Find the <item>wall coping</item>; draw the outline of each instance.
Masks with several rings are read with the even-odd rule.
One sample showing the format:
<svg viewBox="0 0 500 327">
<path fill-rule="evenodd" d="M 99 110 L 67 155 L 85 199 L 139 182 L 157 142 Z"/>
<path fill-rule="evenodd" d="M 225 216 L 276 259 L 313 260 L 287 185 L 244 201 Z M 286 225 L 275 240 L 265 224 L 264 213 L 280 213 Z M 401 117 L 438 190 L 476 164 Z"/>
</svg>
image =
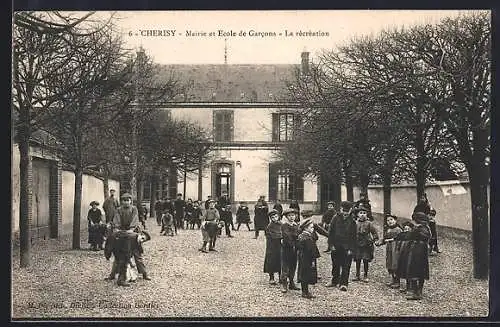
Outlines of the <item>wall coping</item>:
<svg viewBox="0 0 500 327">
<path fill-rule="evenodd" d="M 425 184 L 425 187 L 438 186 L 460 185 L 469 185 L 469 180 L 459 181 L 461 180 L 451 180 L 449 181 L 440 181 L 430 182 Z M 401 184 L 391 184 L 391 188 L 401 188 L 414 187 L 418 186 L 414 183 L 403 183 Z M 372 188 L 376 189 L 381 188 L 383 188 L 383 185 L 379 184 L 373 184 L 368 186 L 368 189 Z"/>
</svg>

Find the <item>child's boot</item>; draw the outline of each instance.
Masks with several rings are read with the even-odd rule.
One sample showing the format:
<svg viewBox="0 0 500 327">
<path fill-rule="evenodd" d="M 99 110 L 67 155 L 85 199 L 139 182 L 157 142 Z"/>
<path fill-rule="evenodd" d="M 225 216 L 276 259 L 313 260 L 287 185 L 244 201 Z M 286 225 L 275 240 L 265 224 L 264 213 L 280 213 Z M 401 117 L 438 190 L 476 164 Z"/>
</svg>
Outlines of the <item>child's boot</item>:
<svg viewBox="0 0 500 327">
<path fill-rule="evenodd" d="M 314 294 L 313 296 L 309 291 L 309 288 L 307 283 L 302 283 L 301 287 L 302 289 L 302 297 L 310 299 L 314 298 Z"/>
<path fill-rule="evenodd" d="M 417 300 L 419 299 L 417 293 L 417 281 L 413 280 L 412 279 L 409 283 L 407 291 L 406 299 L 409 300 Z"/>
<path fill-rule="evenodd" d="M 297 287 L 293 280 L 294 279 L 290 279 L 289 288 L 291 290 L 298 290 L 301 289 Z"/>
</svg>

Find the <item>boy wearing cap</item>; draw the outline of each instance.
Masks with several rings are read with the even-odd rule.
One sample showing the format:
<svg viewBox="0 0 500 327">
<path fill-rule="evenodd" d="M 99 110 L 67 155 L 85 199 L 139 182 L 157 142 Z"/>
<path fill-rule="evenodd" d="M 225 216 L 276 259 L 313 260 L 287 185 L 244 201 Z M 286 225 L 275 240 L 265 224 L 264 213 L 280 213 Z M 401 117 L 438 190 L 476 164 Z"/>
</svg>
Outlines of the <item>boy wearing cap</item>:
<svg viewBox="0 0 500 327">
<path fill-rule="evenodd" d="M 316 242 L 318 238 L 317 234 L 315 232 L 315 228 L 313 222 L 309 217 L 300 223 L 299 228 L 299 232 L 297 244 L 298 254 L 298 280 L 301 284 L 302 293 L 302 297 L 310 299 L 314 297 L 309 290 L 309 285 L 313 285 L 317 283 L 318 278 L 317 269 L 317 259 L 320 255 Z"/>
<path fill-rule="evenodd" d="M 347 291 L 348 281 L 352 261 L 352 257 L 356 244 L 356 223 L 353 218 L 351 213 L 352 203 L 348 201 L 343 201 L 341 204 L 341 210 L 337 215 L 333 217 L 329 227 L 329 232 L 328 243 L 331 250 L 332 270 L 332 280 L 325 286 L 330 287 L 334 287 L 338 284 L 341 291 Z"/>
<path fill-rule="evenodd" d="M 436 218 L 436 210 L 432 207 L 429 211 L 429 216 L 428 214 L 429 220 L 429 225 L 431 233 L 431 237 L 429 243 L 429 255 L 430 253 L 431 255 L 434 250 L 436 253 L 441 253 L 438 246 L 436 223 L 435 216 Z"/>
<path fill-rule="evenodd" d="M 281 291 L 285 293 L 289 290 L 298 290 L 299 288 L 295 285 L 294 280 L 297 264 L 297 249 L 298 225 L 296 221 L 296 211 L 293 209 L 288 209 L 283 212 L 283 222 L 281 225 L 282 240 L 281 247 L 281 272 L 280 277 Z"/>
<path fill-rule="evenodd" d="M 264 272 L 269 274 L 269 283 L 274 286 L 276 283 L 274 276 L 275 273 L 278 273 L 278 278 L 281 270 L 281 241 L 282 237 L 281 230 L 280 216 L 278 210 L 272 209 L 268 214 L 270 221 L 268 225 L 265 230 L 266 242 L 266 248 L 264 264 Z"/>
<path fill-rule="evenodd" d="M 209 200 L 208 204 L 209 206 L 202 218 L 201 230 L 202 232 L 203 242 L 202 247 L 198 250 L 207 254 L 209 250 L 210 251 L 215 251 L 215 244 L 217 236 L 218 228 L 218 223 L 220 219 L 219 211 L 215 207 L 215 200 Z M 208 251 L 206 250 L 207 243 L 209 247 Z"/>
<path fill-rule="evenodd" d="M 121 205 L 117 210 L 114 217 L 113 222 L 114 226 L 120 231 L 131 231 L 140 232 L 142 231 L 142 227 L 139 221 L 138 210 L 136 206 L 132 205 L 132 196 L 128 193 L 124 193 L 121 197 Z M 134 250 L 133 252 L 134 260 L 137 266 L 138 272 L 143 275 L 143 279 L 150 280 L 143 261 L 143 257 L 141 251 Z"/>
</svg>

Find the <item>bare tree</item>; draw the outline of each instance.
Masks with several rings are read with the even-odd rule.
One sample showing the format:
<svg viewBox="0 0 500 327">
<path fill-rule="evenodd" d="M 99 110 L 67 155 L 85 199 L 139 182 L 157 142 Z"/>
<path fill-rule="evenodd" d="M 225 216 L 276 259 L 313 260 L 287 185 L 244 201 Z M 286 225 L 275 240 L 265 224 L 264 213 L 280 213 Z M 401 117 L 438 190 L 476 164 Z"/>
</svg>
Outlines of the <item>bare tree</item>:
<svg viewBox="0 0 500 327">
<path fill-rule="evenodd" d="M 34 131 L 38 130 L 48 108 L 71 90 L 74 85 L 70 85 L 65 89 L 61 89 L 55 93 L 51 92 L 48 88 L 52 81 L 69 62 L 71 58 L 61 54 L 63 49 L 73 40 L 75 35 L 83 33 L 79 28 L 80 24 L 90 17 L 91 13 L 75 18 L 68 17 L 56 12 L 52 13 L 16 12 L 14 16 L 13 37 L 13 107 L 15 114 L 15 141 L 19 144 L 20 158 L 20 251 L 20 267 L 27 267 L 31 264 L 30 253 L 30 207 L 32 188 L 29 177 L 32 170 L 30 155 L 29 142 Z M 60 19 L 56 24 L 53 20 L 54 16 Z"/>
</svg>

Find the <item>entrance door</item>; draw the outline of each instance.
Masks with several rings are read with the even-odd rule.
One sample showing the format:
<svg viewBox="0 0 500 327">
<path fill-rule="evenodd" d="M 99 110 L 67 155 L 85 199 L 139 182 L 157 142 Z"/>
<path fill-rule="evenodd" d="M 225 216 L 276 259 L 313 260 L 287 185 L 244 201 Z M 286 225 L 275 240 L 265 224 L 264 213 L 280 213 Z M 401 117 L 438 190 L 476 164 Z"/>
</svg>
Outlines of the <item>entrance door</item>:
<svg viewBox="0 0 500 327">
<path fill-rule="evenodd" d="M 32 223 L 32 227 L 34 230 L 34 236 L 40 238 L 50 238 L 50 231 L 49 227 L 50 223 L 49 198 L 50 190 L 50 162 L 48 161 L 34 158 L 32 162 L 33 182 L 33 187 L 32 208 L 33 212 Z"/>
<path fill-rule="evenodd" d="M 215 195 L 218 199 L 219 198 L 223 195 L 221 194 L 226 194 L 230 196 L 232 194 L 231 186 L 232 188 L 231 181 L 231 165 L 227 164 L 218 164 L 215 182 Z"/>
</svg>

